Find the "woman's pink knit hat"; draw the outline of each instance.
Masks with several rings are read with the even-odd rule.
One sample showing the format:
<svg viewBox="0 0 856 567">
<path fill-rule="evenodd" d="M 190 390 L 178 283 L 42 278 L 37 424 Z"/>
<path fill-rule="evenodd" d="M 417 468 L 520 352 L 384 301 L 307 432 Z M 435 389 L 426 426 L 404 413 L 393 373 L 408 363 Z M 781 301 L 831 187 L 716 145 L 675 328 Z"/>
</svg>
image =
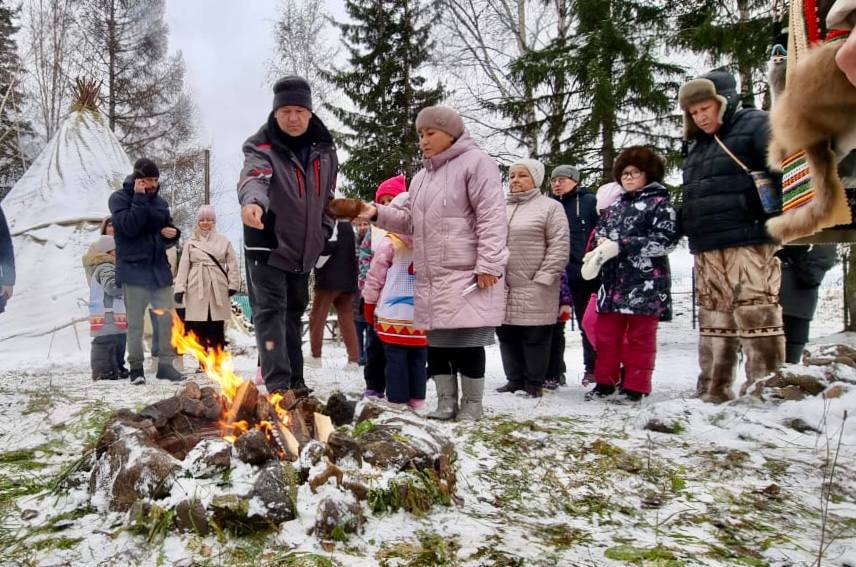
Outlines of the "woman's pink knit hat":
<svg viewBox="0 0 856 567">
<path fill-rule="evenodd" d="M 382 197 L 388 195 L 394 197 L 402 193 L 407 191 L 406 184 L 406 179 L 404 175 L 398 175 L 384 181 L 379 185 L 375 195 L 375 201 L 379 202 Z"/>
<path fill-rule="evenodd" d="M 203 220 L 207 220 L 216 221 L 216 215 L 215 210 L 213 205 L 203 205 L 198 208 L 197 214 L 197 221 Z"/>
</svg>

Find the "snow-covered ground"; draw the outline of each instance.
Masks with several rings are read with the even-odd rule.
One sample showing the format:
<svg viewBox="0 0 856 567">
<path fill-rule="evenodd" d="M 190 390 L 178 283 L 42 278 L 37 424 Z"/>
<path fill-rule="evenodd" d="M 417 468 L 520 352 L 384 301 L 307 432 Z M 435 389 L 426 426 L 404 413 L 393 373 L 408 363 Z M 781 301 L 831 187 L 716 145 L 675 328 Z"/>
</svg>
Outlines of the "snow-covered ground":
<svg viewBox="0 0 856 567">
<path fill-rule="evenodd" d="M 531 565 L 745 565 L 806 566 L 815 564 L 824 528 L 823 565 L 856 566 L 856 415 L 843 422 L 844 411 L 856 412 L 856 388 L 837 399 L 810 398 L 796 402 L 763 402 L 746 399 L 715 407 L 691 398 L 698 370 L 692 315 L 687 253 L 674 254 L 676 319 L 661 326 L 653 394 L 638 405 L 623 405 L 609 401 L 584 402 L 580 379 L 582 354 L 578 332 L 567 330 L 568 385 L 539 399 L 493 392 L 504 382 L 498 347 L 488 348 L 486 418 L 477 424 L 440 423 L 438 427 L 456 441 L 459 505 L 435 508 L 423 518 L 403 512 L 369 517 L 363 532 L 329 548 L 307 533 L 316 512 L 311 506 L 301 505 L 299 518 L 282 526 L 278 533 L 254 538 L 206 537 L 171 532 L 165 538 L 136 535 L 124 528 L 124 514 L 99 515 L 89 504 L 85 485 L 70 488 L 56 479 L 75 465 L 110 411 L 124 407 L 136 410 L 175 393 L 177 386 L 155 380 L 140 388 L 121 382 L 91 382 L 87 349 L 71 349 L 59 359 L 23 352 L 0 361 L 0 564 L 52 566 L 105 565 L 467 565 L 502 566 Z M 361 373 L 344 371 L 346 356 L 341 344 L 327 342 L 321 369 L 307 368 L 307 381 L 321 400 L 337 390 L 358 398 L 364 387 Z M 828 274 L 812 335 L 815 341 L 856 344 L 856 335 L 830 335 L 840 330 L 840 270 Z M 252 346 L 235 360 L 238 371 L 252 377 L 256 359 Z M 671 434 L 645 428 L 654 419 L 674 429 Z M 301 486 L 298 502 L 313 502 L 308 486 Z M 798 417 L 809 428 L 800 433 L 789 424 Z M 429 407 L 435 403 L 434 387 L 428 383 Z M 829 464 L 838 452 L 834 471 Z"/>
<path fill-rule="evenodd" d="M 681 322 L 662 326 L 653 394 L 639 405 L 584 401 L 578 378 L 581 350 L 577 333 L 568 333 L 569 384 L 537 400 L 492 392 L 504 381 L 497 347 L 488 349 L 487 418 L 478 424 L 440 424 L 458 445 L 458 492 L 463 505 L 436 509 L 421 519 L 405 513 L 369 517 L 364 532 L 327 551 L 307 532 L 315 511 L 307 509 L 275 535 L 256 540 L 176 535 L 151 543 L 122 529 L 123 516 L 100 516 L 87 508 L 85 487 L 48 494 L 52 477 L 78 458 L 108 410 L 123 407 L 135 409 L 173 394 L 175 386 L 154 380 L 144 387 L 90 380 L 85 356 L 59 363 L 33 363 L 26 369 L 5 369 L 0 380 L 0 492 L 4 504 L 0 532 L 0 563 L 31 565 L 408 565 L 810 565 L 817 555 L 821 526 L 821 490 L 828 451 L 840 450 L 830 504 L 825 565 L 856 565 L 856 419 L 847 420 L 838 446 L 844 409 L 856 409 L 856 390 L 836 400 L 810 399 L 776 405 L 746 400 L 716 407 L 691 399 L 697 371 L 694 332 Z M 343 371 L 346 355 L 339 344 L 326 344 L 322 369 L 307 369 L 307 380 L 322 399 L 337 389 L 357 397 L 364 387 L 360 373 Z M 643 428 L 653 418 L 678 426 L 675 434 L 651 432 Z M 822 433 L 800 433 L 784 425 L 787 420 L 799 417 Z M 252 352 L 237 358 L 238 369 L 251 376 L 256 358 Z M 36 447 L 31 461 L 16 457 Z M 854 337 L 840 336 L 834 339 L 854 343 Z M 429 405 L 434 401 L 433 387 L 429 385 Z"/>
</svg>

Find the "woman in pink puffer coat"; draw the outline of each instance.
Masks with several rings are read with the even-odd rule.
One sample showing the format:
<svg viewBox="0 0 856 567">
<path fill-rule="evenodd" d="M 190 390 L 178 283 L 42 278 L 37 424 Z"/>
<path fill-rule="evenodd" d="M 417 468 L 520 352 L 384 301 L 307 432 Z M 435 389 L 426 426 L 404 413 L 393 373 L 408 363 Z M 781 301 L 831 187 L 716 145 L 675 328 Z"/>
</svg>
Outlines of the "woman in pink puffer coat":
<svg viewBox="0 0 856 567">
<path fill-rule="evenodd" d="M 387 207 L 364 204 L 360 216 L 374 220 L 378 225 L 394 232 L 413 235 L 413 259 L 416 278 L 414 324 L 428 333 L 428 375 L 434 378 L 438 395 L 438 408 L 428 416 L 443 419 L 473 420 L 481 417 L 485 367 L 485 346 L 493 344 L 495 328 L 502 324 L 505 310 L 504 272 L 508 256 L 506 210 L 498 166 L 465 131 L 461 116 L 450 107 L 436 106 L 423 109 L 415 119 L 425 166 L 413 179 L 410 191 L 397 196 Z M 458 372 L 461 376 L 460 411 L 458 407 Z"/>
</svg>

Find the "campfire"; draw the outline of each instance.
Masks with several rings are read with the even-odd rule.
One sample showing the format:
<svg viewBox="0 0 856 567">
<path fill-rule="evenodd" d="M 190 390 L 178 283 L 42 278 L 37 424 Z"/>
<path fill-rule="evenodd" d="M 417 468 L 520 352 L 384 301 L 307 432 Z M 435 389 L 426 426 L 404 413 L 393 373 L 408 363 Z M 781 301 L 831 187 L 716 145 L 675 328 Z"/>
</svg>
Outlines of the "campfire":
<svg viewBox="0 0 856 567">
<path fill-rule="evenodd" d="M 326 541 L 343 530 L 349 534 L 360 530 L 367 510 L 377 513 L 402 509 L 422 515 L 435 504 L 450 506 L 455 499 L 454 446 L 450 439 L 410 412 L 350 400 L 341 392 L 332 393 L 325 403 L 311 396 L 297 398 L 292 391 L 267 396 L 235 372 L 230 353 L 204 348 L 173 314 L 172 343 L 180 354 L 192 353 L 214 385 L 201 385 L 190 379 L 171 397 L 153 403 L 136 412 L 121 408 L 111 416 L 96 443 L 88 469 L 91 503 L 96 509 L 128 513 L 128 523 L 145 531 L 148 525 L 174 513 L 176 530 L 193 530 L 205 536 L 212 527 L 246 535 L 297 519 L 306 523 L 305 528 Z M 298 516 L 298 492 L 307 505 L 316 509 L 315 515 Z"/>
<path fill-rule="evenodd" d="M 222 349 L 209 349 L 203 346 L 193 332 L 187 332 L 181 319 L 173 311 L 171 342 L 179 355 L 190 354 L 197 360 L 208 378 L 218 385 L 224 408 L 219 424 L 223 439 L 234 444 L 240 436 L 252 430 L 261 431 L 277 448 L 278 455 L 281 459 L 296 460 L 299 456 L 301 443 L 297 436 L 309 439 L 308 428 L 300 428 L 296 437 L 289 426 L 296 422 L 290 411 L 298 401 L 291 392 L 269 395 L 260 393 L 253 382 L 243 378 L 235 372 L 232 356 Z M 328 416 L 314 412 L 313 423 L 317 439 L 325 444 L 334 427 Z"/>
</svg>

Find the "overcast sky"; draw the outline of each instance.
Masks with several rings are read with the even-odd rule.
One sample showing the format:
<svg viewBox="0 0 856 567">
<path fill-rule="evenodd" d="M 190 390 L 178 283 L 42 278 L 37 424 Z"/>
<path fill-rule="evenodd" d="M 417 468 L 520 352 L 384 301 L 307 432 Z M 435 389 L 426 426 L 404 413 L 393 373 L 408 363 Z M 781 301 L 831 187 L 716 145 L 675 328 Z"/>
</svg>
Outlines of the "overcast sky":
<svg viewBox="0 0 856 567">
<path fill-rule="evenodd" d="M 167 0 L 166 17 L 170 30 L 169 39 L 171 52 L 182 50 L 186 67 L 185 79 L 197 108 L 197 132 L 200 143 L 210 146 L 212 154 L 212 190 L 219 191 L 214 197 L 220 230 L 237 241 L 241 233 L 237 201 L 236 186 L 242 162 L 241 143 L 264 123 L 270 110 L 273 96 L 267 74 L 267 63 L 273 53 L 273 28 L 279 2 L 275 0 Z"/>
</svg>

